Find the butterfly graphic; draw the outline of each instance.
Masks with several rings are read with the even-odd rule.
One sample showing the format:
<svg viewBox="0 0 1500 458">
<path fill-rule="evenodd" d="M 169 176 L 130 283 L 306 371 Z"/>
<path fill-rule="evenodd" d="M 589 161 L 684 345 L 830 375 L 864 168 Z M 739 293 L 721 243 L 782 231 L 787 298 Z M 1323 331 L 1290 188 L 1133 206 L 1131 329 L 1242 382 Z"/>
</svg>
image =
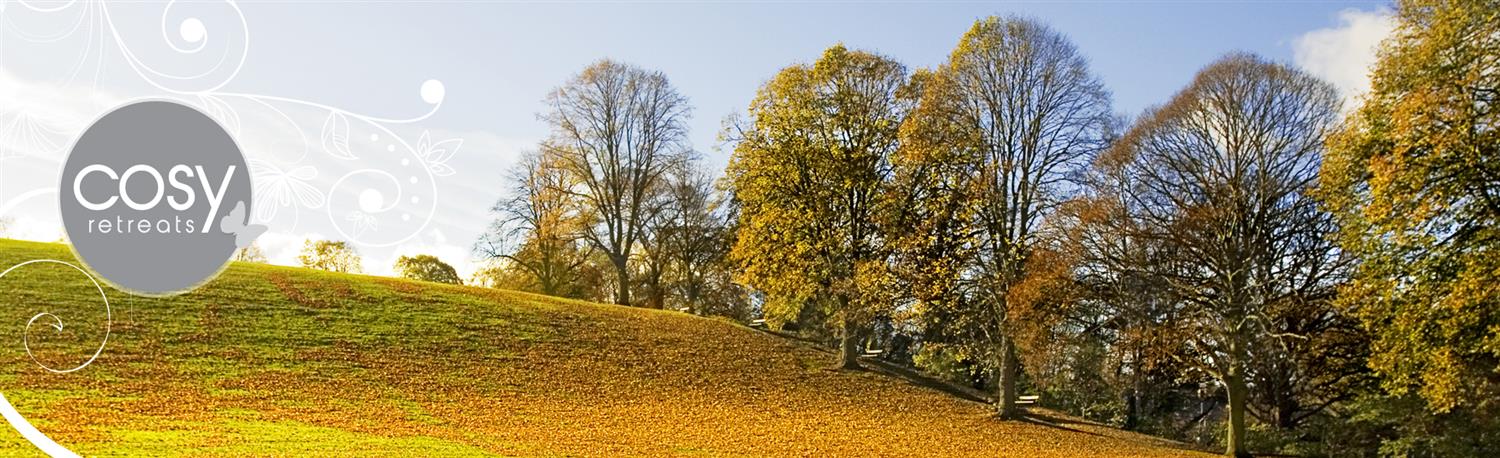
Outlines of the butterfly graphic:
<svg viewBox="0 0 1500 458">
<path fill-rule="evenodd" d="M 248 224 L 249 220 L 245 210 L 244 201 L 239 201 L 226 217 L 221 219 L 220 226 L 221 232 L 235 235 L 236 247 L 240 249 L 249 247 L 255 238 L 266 232 L 268 228 L 264 225 Z"/>
</svg>

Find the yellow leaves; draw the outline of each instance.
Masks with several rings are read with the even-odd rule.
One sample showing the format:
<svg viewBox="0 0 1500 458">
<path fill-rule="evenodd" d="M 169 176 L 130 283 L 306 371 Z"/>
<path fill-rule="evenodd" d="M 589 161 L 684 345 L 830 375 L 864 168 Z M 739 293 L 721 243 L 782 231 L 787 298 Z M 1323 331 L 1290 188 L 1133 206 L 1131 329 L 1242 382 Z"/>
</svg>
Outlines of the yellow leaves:
<svg viewBox="0 0 1500 458">
<path fill-rule="evenodd" d="M 1455 2 L 1432 0 L 1408 0 L 1400 3 L 1397 33 L 1385 45 L 1372 76 L 1372 92 L 1342 130 L 1330 137 L 1319 195 L 1340 220 L 1340 243 L 1350 253 L 1360 256 L 1362 263 L 1343 303 L 1355 306 L 1376 338 L 1371 363 L 1386 379 L 1386 386 L 1397 393 L 1416 388 L 1434 410 L 1443 411 L 1473 402 L 1473 394 L 1493 389 L 1492 359 L 1500 355 L 1493 336 L 1500 327 L 1500 295 L 1496 291 L 1496 239 L 1493 229 L 1500 215 L 1489 202 L 1500 183 L 1493 178 L 1500 167 L 1500 114 L 1491 108 L 1500 81 L 1495 56 L 1500 56 L 1500 1 Z"/>
<path fill-rule="evenodd" d="M 1463 372 L 1462 368 L 1463 364 L 1451 348 L 1436 348 L 1431 351 L 1427 357 L 1427 370 L 1422 373 L 1421 380 L 1422 384 L 1418 392 L 1423 398 L 1428 400 L 1429 408 L 1435 412 L 1447 412 L 1463 402 L 1455 396 L 1460 392 L 1462 381 L 1459 375 Z"/>
<path fill-rule="evenodd" d="M 905 83 L 905 68 L 884 56 L 833 46 L 814 64 L 786 67 L 762 87 L 749 109 L 750 123 L 738 127 L 742 136 L 735 146 L 727 182 L 741 206 L 738 239 L 730 257 L 743 268 L 742 281 L 775 296 L 804 297 L 828 293 L 837 287 L 850 297 L 860 292 L 847 286 L 855 278 L 856 263 L 879 256 L 878 231 L 873 213 L 883 196 L 879 189 L 888 177 L 888 156 L 895 148 L 898 127 L 905 114 L 892 95 Z"/>
<path fill-rule="evenodd" d="M 124 298 L 131 317 L 116 330 L 102 359 L 84 371 L 59 377 L 13 360 L 4 367 L 6 397 L 48 434 L 86 455 L 307 456 L 515 455 L 536 456 L 656 456 L 692 454 L 719 456 L 983 456 L 1201 456 L 1155 439 L 1085 422 L 1070 423 L 1068 428 L 992 420 L 989 407 L 877 373 L 823 370 L 834 356 L 803 344 L 724 322 L 669 312 L 610 306 L 511 292 L 329 274 L 271 266 L 236 264 L 204 289 L 172 298 Z M 0 243 L 0 259 L 66 258 L 65 247 L 7 241 Z M 69 292 L 47 289 L 59 279 L 38 277 L 1 287 L 66 296 Z M 26 446 L 14 432 L 0 433 L 0 447 L 11 453 Z M 242 429 L 247 420 L 278 427 Z M 19 327 L 3 327 L 12 339 Z M 212 339 L 189 339 L 202 331 Z"/>
</svg>

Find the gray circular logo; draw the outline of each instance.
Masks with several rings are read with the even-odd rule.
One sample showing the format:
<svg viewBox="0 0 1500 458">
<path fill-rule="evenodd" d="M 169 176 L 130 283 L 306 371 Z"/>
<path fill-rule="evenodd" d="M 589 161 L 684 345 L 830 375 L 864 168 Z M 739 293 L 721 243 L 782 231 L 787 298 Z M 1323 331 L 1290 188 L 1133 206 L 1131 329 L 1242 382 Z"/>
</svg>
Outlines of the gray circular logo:
<svg viewBox="0 0 1500 458">
<path fill-rule="evenodd" d="M 239 247 L 247 246 L 265 227 L 249 225 L 252 186 L 245 159 L 230 134 L 212 119 L 196 109 L 174 102 L 155 100 L 127 104 L 108 113 L 91 125 L 76 141 L 64 166 L 59 190 L 61 217 L 68 240 L 82 262 L 114 286 L 137 294 L 164 295 L 188 291 L 216 275 Z"/>
</svg>

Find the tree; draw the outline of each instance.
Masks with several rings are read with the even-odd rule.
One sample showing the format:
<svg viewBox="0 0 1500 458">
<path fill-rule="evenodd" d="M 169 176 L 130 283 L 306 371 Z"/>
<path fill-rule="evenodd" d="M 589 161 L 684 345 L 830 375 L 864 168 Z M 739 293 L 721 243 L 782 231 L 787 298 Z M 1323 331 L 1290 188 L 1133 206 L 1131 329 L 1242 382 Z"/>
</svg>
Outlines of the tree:
<svg viewBox="0 0 1500 458">
<path fill-rule="evenodd" d="M 1383 377 L 1382 385 L 1394 395 L 1418 394 L 1432 413 L 1462 412 L 1462 420 L 1497 417 L 1495 409 L 1500 396 L 1500 289 L 1500 227 L 1500 113 L 1495 108 L 1500 92 L 1500 1 L 1407 0 L 1399 2 L 1397 29 L 1386 43 L 1372 74 L 1372 90 L 1338 133 L 1329 140 L 1329 154 L 1323 168 L 1321 196 L 1340 222 L 1339 244 L 1361 259 L 1353 277 L 1340 301 L 1355 310 L 1374 338 L 1370 365 Z"/>
<path fill-rule="evenodd" d="M 588 261 L 591 247 L 584 239 L 585 221 L 577 201 L 570 190 L 574 187 L 569 175 L 548 157 L 536 152 L 526 152 L 511 170 L 507 179 L 510 185 L 509 195 L 491 207 L 496 219 L 475 246 L 475 251 L 489 260 L 505 260 L 505 267 L 515 269 L 528 279 L 524 285 L 507 285 L 554 296 L 577 297 L 580 291 L 577 287 Z"/>
<path fill-rule="evenodd" d="M 668 174 L 668 182 L 660 189 L 652 194 L 650 199 L 645 205 L 645 216 L 638 247 L 635 251 L 632 274 L 636 282 L 631 286 L 638 289 L 638 293 L 632 293 L 644 308 L 663 309 L 666 305 L 668 292 L 666 285 L 673 255 L 670 240 L 674 231 L 674 197 L 671 193 L 683 171 L 674 171 Z"/>
<path fill-rule="evenodd" d="M 542 144 L 543 157 L 564 174 L 569 186 L 560 190 L 576 198 L 585 222 L 581 236 L 607 257 L 616 274 L 614 303 L 629 306 L 631 279 L 629 262 L 642 236 L 653 196 L 667 183 L 669 173 L 693 158 L 688 142 L 686 122 L 691 114 L 687 99 L 674 89 L 663 74 L 608 60 L 602 60 L 591 65 L 547 97 L 549 111 L 541 116 L 551 127 L 551 137 Z"/>
<path fill-rule="evenodd" d="M 1170 409 L 1170 390 L 1178 384 L 1193 384 L 1198 381 L 1172 360 L 1171 355 L 1189 353 L 1179 340 L 1170 338 L 1175 312 L 1167 279 L 1149 274 L 1144 267 L 1161 262 L 1170 254 L 1170 247 L 1160 241 L 1143 236 L 1136 225 L 1129 197 L 1137 191 L 1126 167 L 1130 158 L 1117 149 L 1097 156 L 1083 180 L 1083 194 L 1064 204 L 1057 212 L 1071 225 L 1067 233 L 1068 242 L 1078 254 L 1075 276 L 1083 293 L 1071 310 L 1065 332 L 1085 345 L 1096 342 L 1103 346 L 1105 355 L 1095 375 L 1112 382 L 1119 391 L 1123 410 L 1123 428 L 1131 430 L 1152 429 L 1145 421 L 1151 413 Z M 1167 431 L 1181 430 L 1178 425 L 1164 425 Z"/>
<path fill-rule="evenodd" d="M 887 255 L 875 215 L 891 173 L 889 158 L 898 146 L 899 126 L 909 109 L 897 96 L 907 77 L 905 67 L 889 58 L 836 45 L 826 50 L 814 64 L 787 66 L 760 88 L 749 109 L 749 118 L 735 126 L 735 147 L 726 178 L 740 206 L 738 237 L 729 257 L 743 269 L 742 281 L 773 296 L 766 308 L 818 306 L 829 309 L 841 332 L 840 367 L 857 369 L 857 327 L 878 306 L 881 278 Z"/>
<path fill-rule="evenodd" d="M 722 202 L 706 172 L 697 168 L 687 167 L 672 174 L 670 180 L 651 204 L 652 212 L 643 235 L 638 272 L 647 307 L 662 308 L 674 301 L 673 307 L 700 311 L 715 308 L 698 302 L 708 296 L 714 296 L 718 299 L 730 299 L 707 290 L 711 287 L 727 287 L 729 283 L 715 283 L 713 276 L 724 267 L 724 256 L 727 252 L 727 222 L 719 212 Z"/>
<path fill-rule="evenodd" d="M 1136 267 L 1164 280 L 1175 307 L 1170 337 L 1184 344 L 1172 358 L 1211 374 L 1224 385 L 1228 396 L 1227 454 L 1247 457 L 1245 421 L 1252 359 L 1268 343 L 1308 338 L 1283 328 L 1281 308 L 1316 307 L 1327 302 L 1338 273 L 1337 251 L 1326 239 L 1333 226 L 1308 192 L 1316 183 L 1324 139 L 1339 117 L 1339 100 L 1334 87 L 1296 69 L 1243 54 L 1232 54 L 1204 68 L 1189 85 L 1163 106 L 1149 110 L 1116 145 L 1134 182 L 1127 204 L 1133 213 L 1135 234 L 1166 248 L 1161 259 Z"/>
<path fill-rule="evenodd" d="M 236 250 L 233 260 L 241 262 L 260 263 L 266 263 L 269 261 L 263 251 L 254 240 L 250 246 Z"/>
<path fill-rule="evenodd" d="M 522 289 L 515 286 L 518 283 L 523 283 L 513 278 L 512 271 L 505 268 L 503 261 L 495 260 L 491 260 L 478 267 L 467 282 L 467 284 L 484 288 L 507 289 Z"/>
<path fill-rule="evenodd" d="M 463 284 L 461 279 L 453 267 L 434 256 L 422 254 L 413 256 L 399 256 L 394 265 L 394 269 L 400 277 L 414 280 L 452 284 Z"/>
<path fill-rule="evenodd" d="M 1067 196 L 1070 176 L 1086 165 L 1088 158 L 1105 146 L 1105 134 L 1111 120 L 1109 95 L 1072 43 L 1049 27 L 1028 19 L 993 17 L 978 21 L 961 39 L 947 63 L 931 74 L 922 76 L 921 103 L 903 129 L 902 173 L 930 189 L 909 193 L 926 216 L 908 218 L 900 226 L 926 228 L 918 234 L 922 279 L 918 280 L 929 321 L 950 345 L 955 345 L 997 371 L 997 412 L 1003 418 L 1018 418 L 1016 382 L 1019 376 L 1018 335 L 1044 323 L 1020 317 L 1028 311 L 1042 312 L 1043 303 L 1023 304 L 1018 285 L 1042 279 L 1031 275 L 1058 271 L 1051 265 L 1030 266 L 1030 261 L 1049 240 L 1041 229 L 1046 218 Z"/>
<path fill-rule="evenodd" d="M 723 194 L 715 189 L 707 174 L 699 169 L 682 173 L 673 183 L 667 194 L 669 202 L 667 223 L 661 226 L 663 247 L 669 258 L 668 286 L 682 306 L 701 314 L 719 312 L 734 315 L 747 301 L 746 292 L 733 282 L 733 273 L 727 257 L 733 243 L 734 229 L 729 225 L 732 218 Z"/>
<path fill-rule="evenodd" d="M 362 269 L 362 261 L 356 250 L 347 241 L 315 240 L 305 240 L 304 245 L 298 258 L 303 267 L 342 273 L 360 273 Z"/>
</svg>

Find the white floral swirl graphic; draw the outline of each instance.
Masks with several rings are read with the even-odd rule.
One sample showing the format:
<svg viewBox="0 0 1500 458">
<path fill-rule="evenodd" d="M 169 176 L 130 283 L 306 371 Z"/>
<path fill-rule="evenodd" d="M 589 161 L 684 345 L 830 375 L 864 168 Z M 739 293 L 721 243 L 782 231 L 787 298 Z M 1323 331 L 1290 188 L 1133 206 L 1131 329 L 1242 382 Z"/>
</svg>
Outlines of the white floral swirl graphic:
<svg viewBox="0 0 1500 458">
<path fill-rule="evenodd" d="M 448 163 L 462 144 L 462 139 L 436 139 L 426 130 L 414 141 L 397 129 L 426 120 L 439 111 L 447 95 L 442 81 L 431 79 L 422 82 L 417 92 L 428 109 L 413 117 L 385 117 L 368 115 L 317 102 L 281 96 L 230 91 L 225 89 L 242 72 L 251 48 L 250 26 L 238 2 L 167 1 L 161 8 L 157 40 L 132 41 L 127 29 L 117 24 L 109 2 L 76 2 L 38 4 L 22 0 L 13 3 L 29 13 L 63 17 L 58 30 L 38 30 L 6 13 L 0 19 L 26 42 L 47 44 L 75 34 L 87 34 L 78 64 L 66 79 L 72 82 L 90 60 L 102 66 L 105 48 L 113 48 L 138 78 L 168 97 L 199 107 L 238 137 L 250 117 L 279 126 L 279 131 L 255 137 L 287 142 L 264 148 L 246 148 L 257 183 L 255 220 L 266 225 L 281 216 L 277 229 L 295 233 L 303 211 L 323 211 L 336 232 L 355 243 L 375 247 L 392 246 L 412 239 L 428 227 L 436 213 L 437 180 L 456 172 Z M 0 126 L 0 135 L 58 150 L 64 144 L 55 133 L 38 130 L 24 113 L 17 113 L 11 127 Z M 327 171 L 305 161 L 311 151 L 319 151 L 338 162 L 361 160 L 360 167 L 325 166 Z M 310 182 L 320 175 L 329 179 L 322 188 Z M 380 179 L 370 180 L 372 167 L 381 172 Z M 5 201 L 0 208 L 17 204 Z"/>
<path fill-rule="evenodd" d="M 308 100 L 227 90 L 244 68 L 251 48 L 250 25 L 237 1 L 169 1 L 161 5 L 158 40 L 135 40 L 113 12 L 110 2 L 69 1 L 41 3 L 23 0 L 0 0 L 0 33 L 11 33 L 34 45 L 60 44 L 66 38 L 80 38 L 81 48 L 64 51 L 79 57 L 58 81 L 65 85 L 79 81 L 90 82 L 97 88 L 109 54 L 120 56 L 131 73 L 162 94 L 202 109 L 238 137 L 254 121 L 275 123 L 280 130 L 256 137 L 289 139 L 291 144 L 261 149 L 246 149 L 254 179 L 257 205 L 253 217 L 266 224 L 275 218 L 290 218 L 291 227 L 277 225 L 279 230 L 294 231 L 303 211 L 323 211 L 339 233 L 355 243 L 372 246 L 393 246 L 417 236 L 432 222 L 438 201 L 436 180 L 456 172 L 448 163 L 462 144 L 462 139 L 436 139 L 425 130 L 414 141 L 408 129 L 438 113 L 447 95 L 443 82 L 433 79 L 422 82 L 417 92 L 427 109 L 414 117 L 377 117 Z M 23 108 L 7 121 L 0 119 L 0 139 L 47 156 L 62 156 L 69 134 Z M 78 456 L 39 432 L 0 394 L 0 414 L 30 442 L 51 456 Z M 48 372 L 67 373 L 85 368 L 101 355 L 109 336 L 107 319 L 105 340 L 88 360 L 73 368 L 55 368 L 42 363 L 31 352 L 29 337 L 32 327 L 41 323 L 60 331 L 64 321 L 45 311 L 30 318 L 23 343 L 30 358 Z M 26 191 L 0 203 L 0 217 L 24 201 L 57 193 L 51 187 Z M 84 273 L 98 288 L 109 319 L 108 299 L 94 277 L 78 266 L 57 260 L 33 260 L 7 268 L 0 277 L 18 268 L 37 263 L 61 263 Z M 358 166 L 320 168 L 305 161 L 317 150 L 338 164 L 359 160 Z M 60 21 L 32 21 L 21 14 L 46 16 Z M 324 187 L 313 181 L 319 175 L 333 179 Z M 336 212 L 335 208 L 358 208 L 350 212 Z"/>
<path fill-rule="evenodd" d="M 32 361 L 45 370 L 55 373 L 70 373 L 83 369 L 91 364 L 100 356 L 107 345 L 111 330 L 112 312 L 107 295 L 98 281 L 85 270 L 74 264 L 62 261 L 49 259 L 37 259 L 16 264 L 0 273 L 0 280 L 19 268 L 36 264 L 58 264 L 72 268 L 88 278 L 99 294 L 104 306 L 106 315 L 104 336 L 95 352 L 84 362 L 74 367 L 63 369 L 54 368 L 38 360 L 30 348 L 30 337 L 33 326 L 39 321 L 50 321 L 49 325 L 56 331 L 61 332 L 64 326 L 62 319 L 49 312 L 40 312 L 27 321 L 23 342 L 28 356 Z M 79 456 L 52 440 L 36 428 L 19 413 L 3 394 L 0 394 L 0 414 L 25 438 L 39 449 L 53 457 L 74 457 Z"/>
<path fill-rule="evenodd" d="M 112 319 L 112 313 L 107 296 L 100 283 L 84 269 L 74 264 L 59 260 L 45 259 L 37 259 L 20 263 L 0 272 L 0 279 L 22 267 L 35 264 L 58 264 L 72 268 L 87 277 L 95 288 L 103 302 L 106 314 L 105 329 L 105 335 L 99 346 L 91 356 L 84 362 L 74 367 L 65 369 L 58 369 L 50 366 L 38 360 L 31 350 L 29 338 L 33 326 L 40 320 L 50 321 L 49 325 L 59 332 L 63 330 L 64 322 L 57 316 L 49 312 L 38 313 L 28 320 L 23 341 L 26 353 L 34 362 L 47 371 L 55 373 L 69 373 L 83 369 L 95 361 L 102 353 L 108 341 Z"/>
</svg>

